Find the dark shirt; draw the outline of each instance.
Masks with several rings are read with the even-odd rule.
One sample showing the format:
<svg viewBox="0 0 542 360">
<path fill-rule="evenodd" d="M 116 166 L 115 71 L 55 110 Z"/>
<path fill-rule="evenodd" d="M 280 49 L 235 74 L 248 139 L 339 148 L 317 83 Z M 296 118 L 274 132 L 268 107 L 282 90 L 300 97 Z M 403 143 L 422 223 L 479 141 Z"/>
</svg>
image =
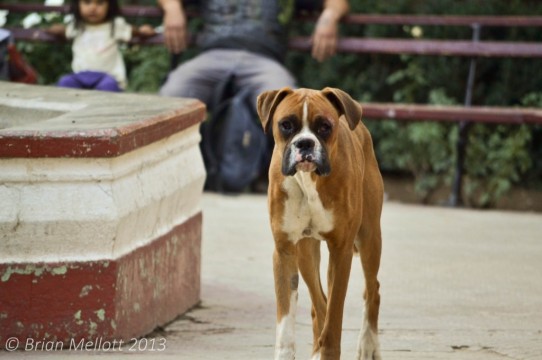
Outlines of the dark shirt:
<svg viewBox="0 0 542 360">
<path fill-rule="evenodd" d="M 282 9 L 280 5 L 284 1 L 274 0 L 205 0 L 200 2 L 200 9 L 204 22 L 204 28 L 198 39 L 198 46 L 204 50 L 215 49 L 234 49 L 245 50 L 273 58 L 282 62 L 286 53 L 287 47 L 286 27 L 279 19 Z"/>
</svg>

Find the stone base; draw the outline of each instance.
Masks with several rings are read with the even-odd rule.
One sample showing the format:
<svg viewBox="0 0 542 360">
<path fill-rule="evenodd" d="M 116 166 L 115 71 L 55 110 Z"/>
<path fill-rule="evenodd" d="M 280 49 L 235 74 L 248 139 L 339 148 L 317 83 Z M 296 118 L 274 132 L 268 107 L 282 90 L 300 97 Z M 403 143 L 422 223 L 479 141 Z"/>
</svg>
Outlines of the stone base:
<svg viewBox="0 0 542 360">
<path fill-rule="evenodd" d="M 11 337 L 19 338 L 20 344 L 27 344 L 27 340 L 53 342 L 108 340 L 128 340 L 146 335 L 157 326 L 166 324 L 198 302 L 200 290 L 201 199 L 205 177 L 205 170 L 199 147 L 199 123 L 205 118 L 205 106 L 197 100 L 168 98 L 149 95 L 119 94 L 7 83 L 0 81 L 0 240 L 0 347 L 13 345 L 6 342 Z"/>
<path fill-rule="evenodd" d="M 160 238 L 116 260 L 81 262 L 0 264 L 0 346 L 4 345 L 8 338 L 17 337 L 23 345 L 29 339 L 36 341 L 60 341 L 67 343 L 84 339 L 91 341 L 100 339 L 127 340 L 150 332 L 157 326 L 169 321 L 187 310 L 200 300 L 200 283 L 201 214 L 198 214 Z"/>
</svg>

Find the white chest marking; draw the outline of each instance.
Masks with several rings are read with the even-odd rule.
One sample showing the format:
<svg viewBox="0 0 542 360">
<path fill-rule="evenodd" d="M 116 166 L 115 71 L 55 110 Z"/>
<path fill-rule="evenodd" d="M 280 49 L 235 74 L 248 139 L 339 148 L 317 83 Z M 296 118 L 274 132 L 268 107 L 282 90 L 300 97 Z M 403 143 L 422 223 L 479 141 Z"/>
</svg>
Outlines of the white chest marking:
<svg viewBox="0 0 542 360">
<path fill-rule="evenodd" d="M 316 184 L 311 178 L 310 173 L 306 172 L 297 172 L 294 176 L 286 177 L 282 185 L 288 196 L 286 201 L 283 222 L 283 231 L 288 234 L 289 240 L 295 243 L 304 237 L 312 237 L 318 240 L 326 241 L 321 234 L 331 231 L 334 226 L 333 215 L 332 211 L 324 208 L 316 188 Z"/>
</svg>

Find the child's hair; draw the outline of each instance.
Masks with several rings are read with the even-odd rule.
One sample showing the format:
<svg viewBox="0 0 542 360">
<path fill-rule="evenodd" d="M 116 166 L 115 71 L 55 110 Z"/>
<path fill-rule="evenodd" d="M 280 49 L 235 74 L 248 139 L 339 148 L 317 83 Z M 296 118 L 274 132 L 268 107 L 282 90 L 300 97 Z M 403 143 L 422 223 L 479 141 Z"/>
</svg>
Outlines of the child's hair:
<svg viewBox="0 0 542 360">
<path fill-rule="evenodd" d="M 84 30 L 84 21 L 81 16 L 79 5 L 81 0 L 71 0 L 70 9 L 71 14 L 73 14 L 74 18 L 74 23 L 75 27 L 79 29 Z M 105 20 L 108 21 L 112 21 L 116 17 L 121 16 L 120 6 L 117 0 L 105 0 L 109 3 L 108 10 Z M 112 36 L 114 32 L 114 28 L 112 28 Z"/>
</svg>

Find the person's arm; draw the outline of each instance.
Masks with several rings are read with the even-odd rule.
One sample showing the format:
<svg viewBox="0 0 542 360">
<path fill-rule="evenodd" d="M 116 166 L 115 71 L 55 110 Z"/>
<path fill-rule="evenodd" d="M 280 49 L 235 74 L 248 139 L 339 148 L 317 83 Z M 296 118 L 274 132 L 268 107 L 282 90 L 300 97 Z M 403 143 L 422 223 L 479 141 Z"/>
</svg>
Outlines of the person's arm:
<svg viewBox="0 0 542 360">
<path fill-rule="evenodd" d="M 312 57 L 321 62 L 335 54 L 338 40 L 338 25 L 341 18 L 349 12 L 349 5 L 347 0 L 325 0 L 324 8 L 317 21 L 313 37 Z"/>
<path fill-rule="evenodd" d="M 46 32 L 54 36 L 66 39 L 66 29 L 65 25 L 61 24 L 54 24 L 44 30 L 46 31 Z"/>
<path fill-rule="evenodd" d="M 157 0 L 164 13 L 163 21 L 164 31 L 164 39 L 167 49 L 172 53 L 177 54 L 183 51 L 187 46 L 187 33 L 186 28 L 187 24 L 186 17 L 181 0 Z"/>
</svg>

